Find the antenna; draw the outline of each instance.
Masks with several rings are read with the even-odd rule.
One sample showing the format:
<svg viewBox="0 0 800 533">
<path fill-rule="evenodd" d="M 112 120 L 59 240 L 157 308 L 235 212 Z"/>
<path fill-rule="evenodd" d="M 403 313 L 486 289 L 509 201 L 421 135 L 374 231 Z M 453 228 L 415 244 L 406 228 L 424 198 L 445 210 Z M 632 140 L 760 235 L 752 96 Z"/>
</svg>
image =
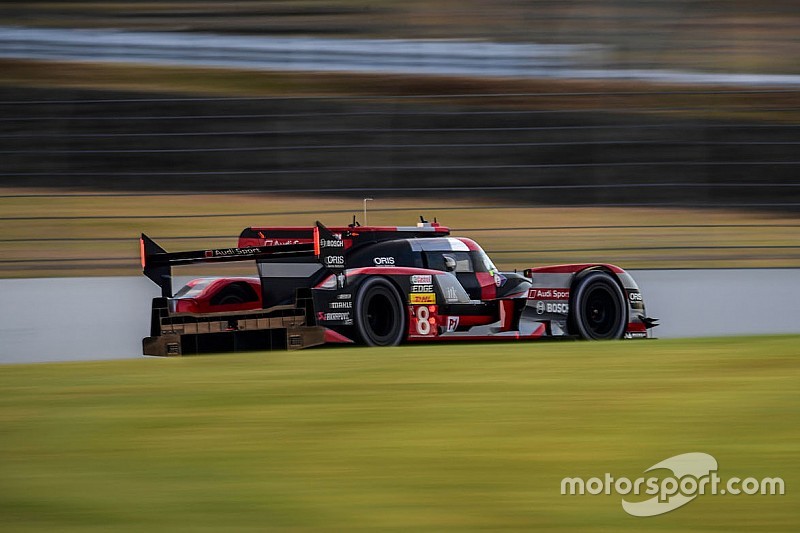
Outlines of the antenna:
<svg viewBox="0 0 800 533">
<path fill-rule="evenodd" d="M 368 201 L 372 201 L 375 199 L 371 198 L 364 198 L 363 201 L 363 215 L 364 225 L 367 225 L 367 203 Z"/>
</svg>

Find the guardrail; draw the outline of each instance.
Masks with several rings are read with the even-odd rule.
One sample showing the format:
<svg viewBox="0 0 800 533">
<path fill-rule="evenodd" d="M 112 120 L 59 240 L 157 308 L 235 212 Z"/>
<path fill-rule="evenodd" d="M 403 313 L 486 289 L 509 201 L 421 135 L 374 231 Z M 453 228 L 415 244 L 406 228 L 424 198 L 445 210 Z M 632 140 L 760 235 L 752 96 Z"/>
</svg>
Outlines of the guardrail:
<svg viewBox="0 0 800 533">
<path fill-rule="evenodd" d="M 7 189 L 0 192 L 0 221 L 7 227 L 0 235 L 0 271 L 74 271 L 76 264 L 111 270 L 137 263 L 124 245 L 144 222 L 162 240 L 226 241 L 234 236 L 192 229 L 198 220 L 213 219 L 223 222 L 281 224 L 281 218 L 303 216 L 310 220 L 322 215 L 349 215 L 360 209 L 306 208 L 212 210 L 204 202 L 213 195 L 314 196 L 321 198 L 415 198 L 412 206 L 372 207 L 374 214 L 496 213 L 485 225 L 465 224 L 458 231 L 486 236 L 485 247 L 500 257 L 533 262 L 592 254 L 637 264 L 704 265 L 749 266 L 756 257 L 768 258 L 768 266 L 800 266 L 800 234 L 795 216 L 800 205 L 800 181 L 796 176 L 800 138 L 800 89 L 752 90 L 674 90 L 593 92 L 376 95 L 317 97 L 192 97 L 43 99 L 33 91 L 29 100 L 0 99 L 1 179 Z M 749 212 L 740 222 L 733 214 L 722 223 L 701 219 L 648 223 L 648 218 L 620 224 L 509 224 L 507 210 L 538 207 L 573 209 L 638 208 Z M 164 198 L 185 205 L 177 211 L 114 212 L 111 203 L 139 198 Z M 529 248 L 508 242 L 498 247 L 490 243 L 513 233 L 534 237 Z M 187 231 L 180 235 L 158 230 L 158 224 L 185 219 Z M 64 206 L 81 198 L 108 212 L 90 212 Z M 55 257 L 42 257 L 41 244 L 57 240 L 62 249 Z M 653 242 L 649 235 L 669 231 L 670 239 Z M 609 230 L 623 235 L 611 243 L 604 239 Z M 10 209 L 21 202 L 29 202 L 33 210 Z M 185 209 L 194 197 L 204 209 Z M 108 223 L 85 234 L 91 222 Z M 92 249 L 90 256 L 73 253 L 82 247 Z M 106 244 L 119 255 L 101 253 Z M 478 197 L 482 203 L 459 202 Z"/>
</svg>

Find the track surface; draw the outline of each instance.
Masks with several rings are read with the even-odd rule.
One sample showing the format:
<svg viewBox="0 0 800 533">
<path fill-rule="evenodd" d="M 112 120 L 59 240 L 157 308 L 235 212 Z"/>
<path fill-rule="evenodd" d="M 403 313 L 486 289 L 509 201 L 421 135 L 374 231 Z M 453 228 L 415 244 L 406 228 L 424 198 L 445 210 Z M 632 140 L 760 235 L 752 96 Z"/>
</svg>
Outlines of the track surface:
<svg viewBox="0 0 800 533">
<path fill-rule="evenodd" d="M 0 280 L 0 363 L 11 363 L 136 358 L 141 354 L 141 338 L 149 332 L 149 300 L 158 294 L 158 288 L 144 277 L 105 277 L 101 278 L 57 278 Z M 652 270 L 631 272 L 644 292 L 648 315 L 660 318 L 663 325 L 654 330 L 659 338 L 792 333 L 800 333 L 800 272 L 795 269 L 753 269 L 749 270 Z M 185 281 L 177 278 L 176 286 Z"/>
<path fill-rule="evenodd" d="M 165 32 L 129 32 L 110 30 L 56 29 L 0 27 L 0 57 L 51 60 L 200 66 L 245 69 L 410 74 L 489 77 L 599 79 L 634 80 L 659 83 L 782 86 L 800 86 L 800 76 L 726 73 L 706 73 L 669 70 L 603 68 L 604 48 L 594 45 L 558 45 L 493 43 L 489 42 L 355 39 L 284 38 Z"/>
</svg>

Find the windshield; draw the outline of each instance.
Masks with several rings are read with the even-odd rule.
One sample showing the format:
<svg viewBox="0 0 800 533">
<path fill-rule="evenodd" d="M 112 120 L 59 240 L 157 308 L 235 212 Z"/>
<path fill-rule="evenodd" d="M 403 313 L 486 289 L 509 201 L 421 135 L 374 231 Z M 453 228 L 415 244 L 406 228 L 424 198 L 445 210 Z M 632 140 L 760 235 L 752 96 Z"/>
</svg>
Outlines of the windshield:
<svg viewBox="0 0 800 533">
<path fill-rule="evenodd" d="M 498 270 L 486 253 L 481 249 L 477 249 L 479 250 L 473 252 L 475 260 L 475 270 L 488 272 L 493 275 L 498 272 Z"/>
</svg>

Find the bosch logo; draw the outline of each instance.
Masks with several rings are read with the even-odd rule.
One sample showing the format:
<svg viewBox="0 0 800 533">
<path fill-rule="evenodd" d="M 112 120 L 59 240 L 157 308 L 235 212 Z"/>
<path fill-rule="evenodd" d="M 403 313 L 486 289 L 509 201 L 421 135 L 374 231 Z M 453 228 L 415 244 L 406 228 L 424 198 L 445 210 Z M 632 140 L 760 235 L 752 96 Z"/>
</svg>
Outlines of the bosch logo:
<svg viewBox="0 0 800 533">
<path fill-rule="evenodd" d="M 324 239 L 320 239 L 320 246 L 327 248 L 344 248 L 344 244 L 343 241 L 339 240 Z"/>
<path fill-rule="evenodd" d="M 541 315 L 546 313 L 551 314 L 561 314 L 565 315 L 569 313 L 569 303 L 558 303 L 552 302 L 538 301 L 536 305 L 536 312 Z"/>
<path fill-rule="evenodd" d="M 395 257 L 376 257 L 372 260 L 376 266 L 395 266 Z"/>
<path fill-rule="evenodd" d="M 569 310 L 569 305 L 565 303 L 546 303 L 546 309 L 548 313 L 561 314 L 568 314 Z"/>
</svg>

